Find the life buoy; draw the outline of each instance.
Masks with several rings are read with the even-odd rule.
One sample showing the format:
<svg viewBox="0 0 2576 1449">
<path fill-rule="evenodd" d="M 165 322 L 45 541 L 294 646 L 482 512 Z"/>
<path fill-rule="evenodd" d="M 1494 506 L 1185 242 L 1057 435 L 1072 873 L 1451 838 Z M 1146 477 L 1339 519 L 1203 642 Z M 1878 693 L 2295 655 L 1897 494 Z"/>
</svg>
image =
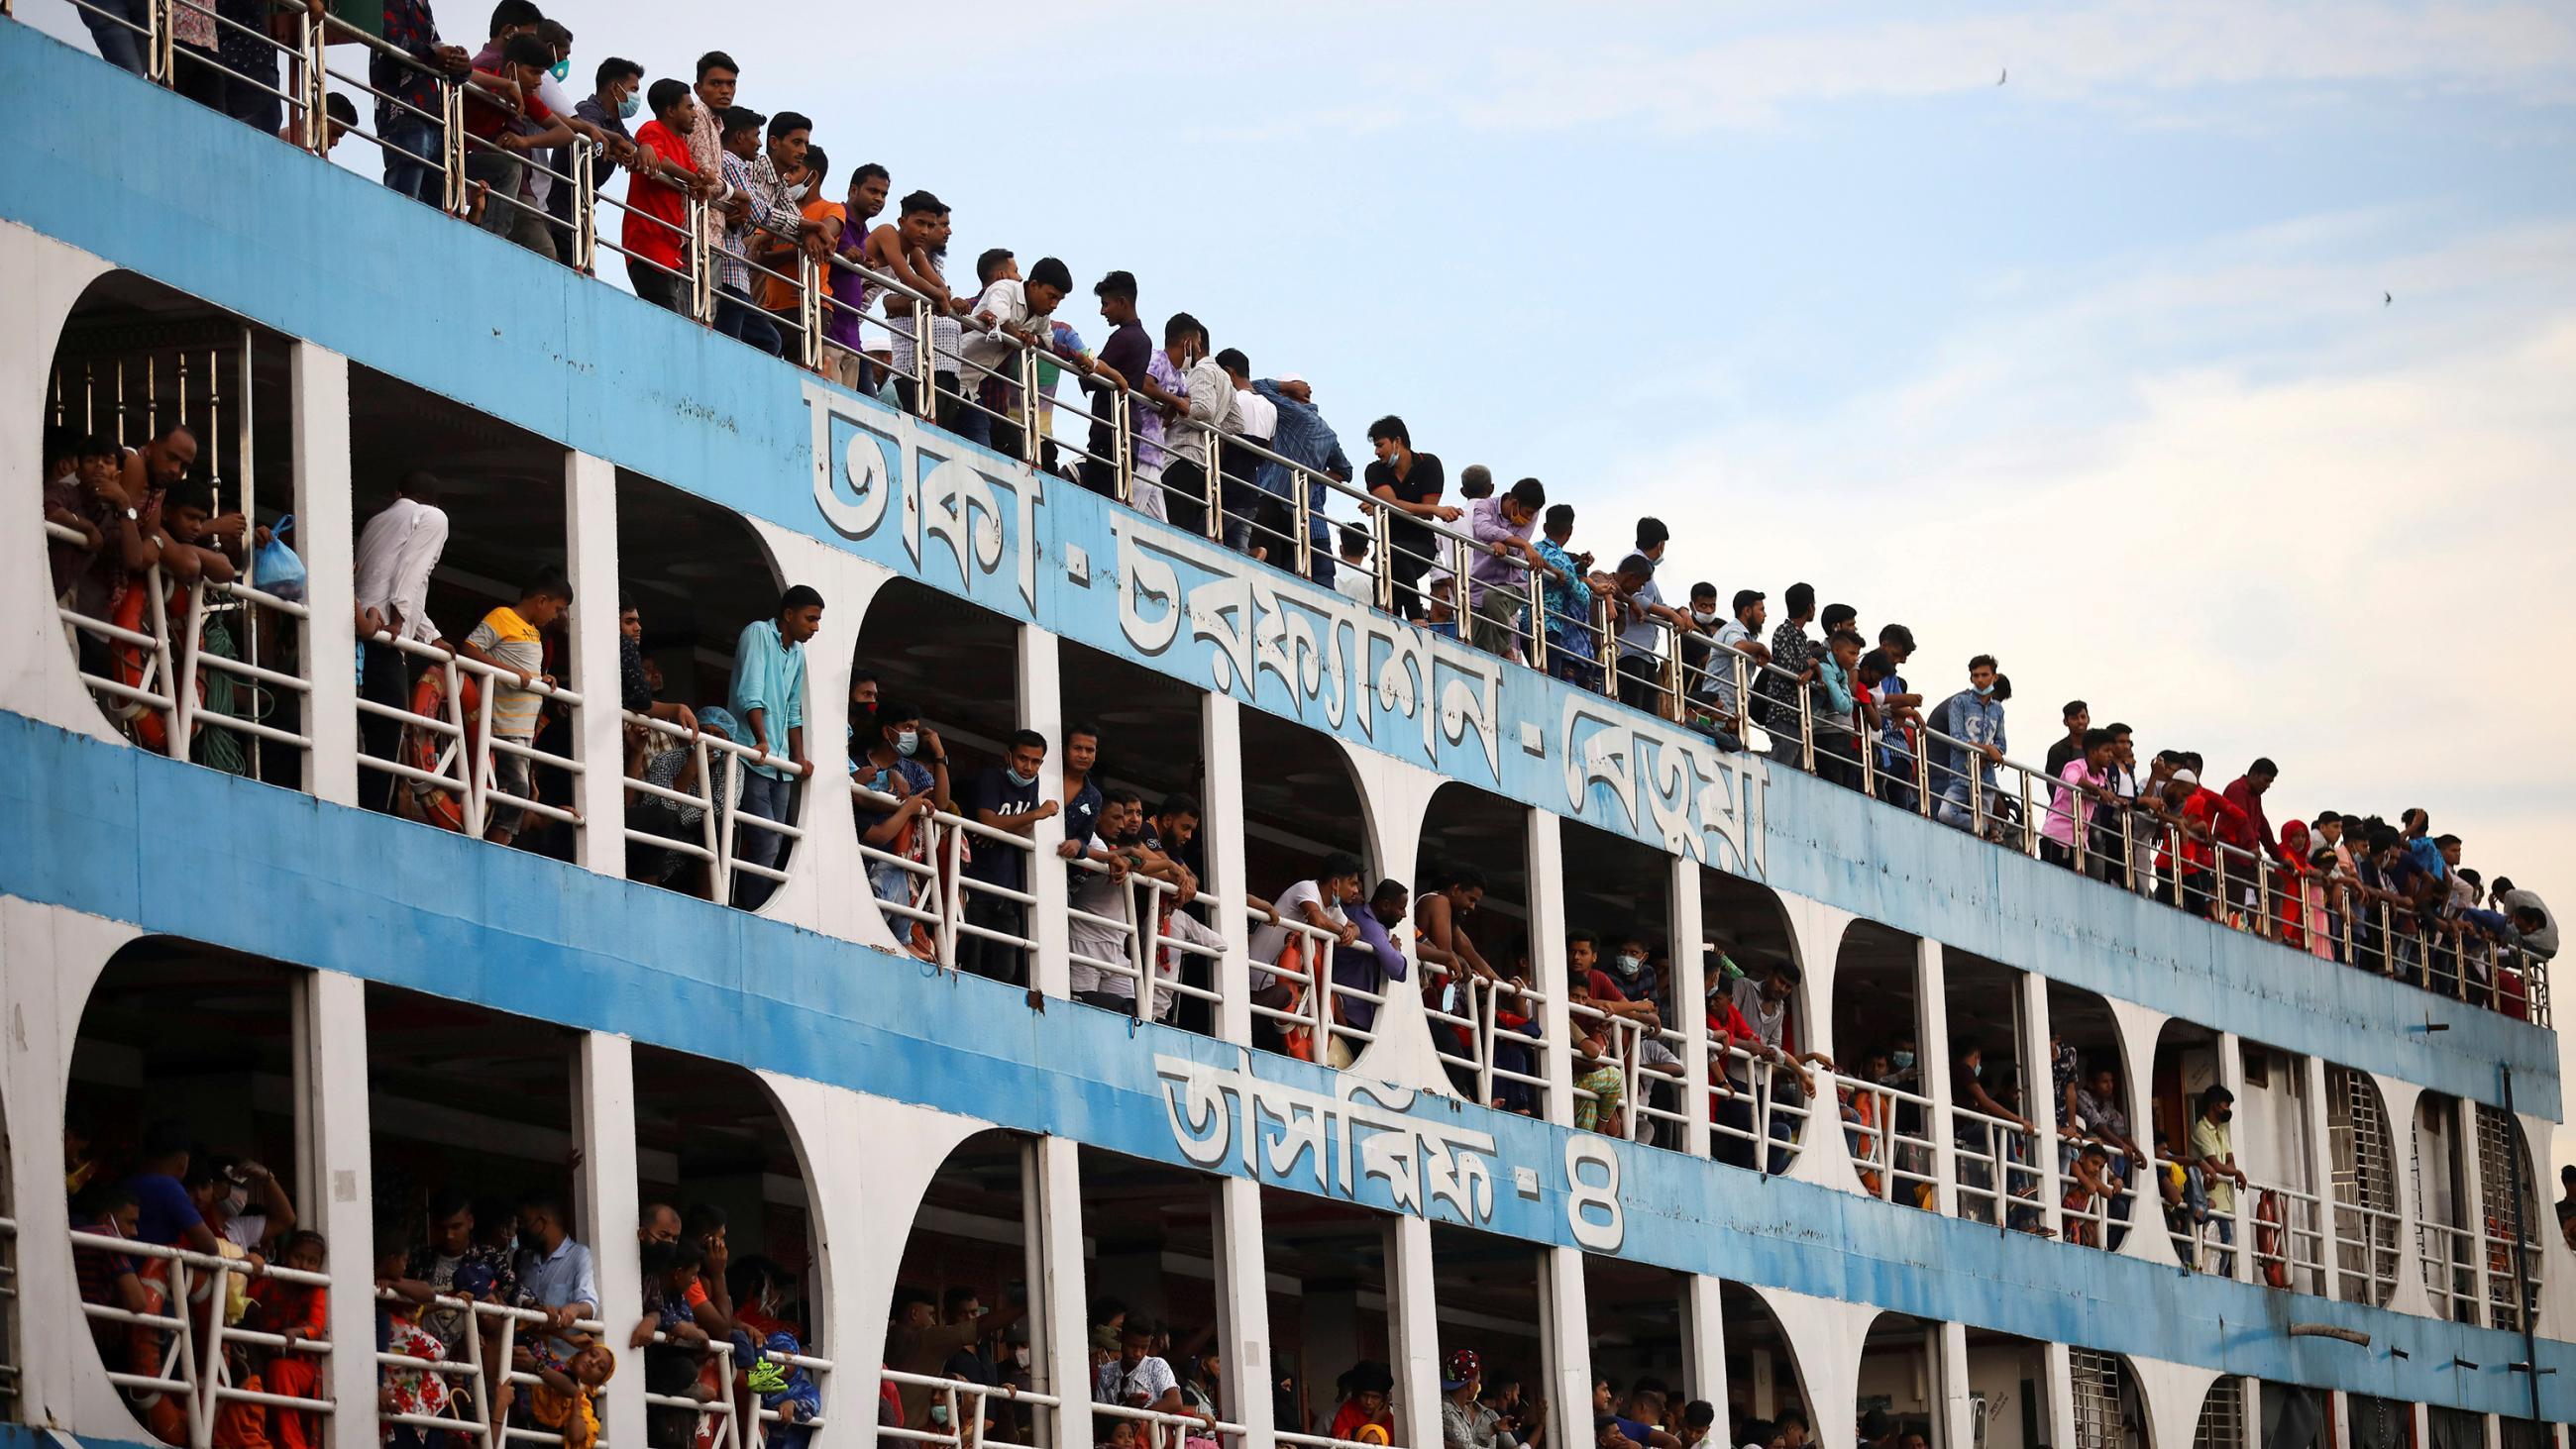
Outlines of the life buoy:
<svg viewBox="0 0 2576 1449">
<path fill-rule="evenodd" d="M 2256 1198 L 2255 1233 L 2257 1259 L 2262 1263 L 2265 1280 L 2273 1288 L 2286 1288 L 2289 1284 L 2288 1266 L 2283 1250 L 2282 1212 L 2277 1192 L 2267 1189 L 2258 1193 Z"/>
<path fill-rule="evenodd" d="M 125 696 L 110 701 L 111 713 L 128 727 L 137 741 L 157 753 L 169 753 L 169 726 L 163 709 Z M 112 675 L 118 683 L 137 689 L 145 688 L 158 654 L 148 656 L 143 647 L 121 640 L 111 640 Z M 153 585 L 147 580 L 132 581 L 119 598 L 111 623 L 121 630 L 150 634 L 143 611 Z M 204 682 L 201 674 L 192 678 L 198 706 L 204 702 Z M 202 727 L 202 719 L 192 718 L 190 732 L 191 740 Z"/>
<path fill-rule="evenodd" d="M 1284 1047 L 1288 1055 L 1311 1063 L 1318 1059 L 1315 1029 L 1307 1017 L 1306 1010 L 1313 983 L 1294 985 L 1288 1011 L 1297 1020 L 1284 1028 Z M 1303 943 L 1292 932 L 1272 968 L 1283 975 L 1305 972 Z"/>
<path fill-rule="evenodd" d="M 411 768 L 442 777 L 450 775 L 450 767 L 462 751 L 462 742 L 443 733 L 407 723 L 399 758 Z M 465 811 L 461 789 L 455 791 L 413 780 L 408 794 L 422 822 L 451 831 L 463 831 Z M 412 713 L 430 719 L 447 719 L 445 670 L 434 668 L 424 671 L 415 686 L 409 706 Z M 479 691 L 472 675 L 459 672 L 460 713 L 470 738 L 479 709 Z"/>
</svg>

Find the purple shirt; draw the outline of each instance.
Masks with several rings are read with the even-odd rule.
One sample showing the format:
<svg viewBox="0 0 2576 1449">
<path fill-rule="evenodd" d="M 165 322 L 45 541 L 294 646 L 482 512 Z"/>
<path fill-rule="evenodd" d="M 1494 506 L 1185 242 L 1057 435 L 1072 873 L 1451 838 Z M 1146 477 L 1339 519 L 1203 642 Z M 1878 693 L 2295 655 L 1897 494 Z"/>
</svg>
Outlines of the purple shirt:
<svg viewBox="0 0 2576 1449">
<path fill-rule="evenodd" d="M 1332 969 L 1333 981 L 1342 986 L 1381 994 L 1385 981 L 1405 981 L 1409 965 L 1369 906 L 1365 903 L 1349 911 L 1348 918 L 1359 929 L 1359 942 L 1368 946 L 1374 954 L 1335 948 Z M 1342 1001 L 1343 1017 L 1353 1026 L 1365 1031 L 1373 1028 L 1377 1004 L 1353 996 Z"/>
<path fill-rule="evenodd" d="M 1504 496 L 1499 494 L 1472 502 L 1468 516 L 1470 534 L 1480 546 L 1468 564 L 1469 592 L 1467 608 L 1475 609 L 1488 587 L 1499 585 L 1518 591 L 1526 573 L 1522 556 L 1516 548 L 1497 558 L 1490 549 L 1493 543 L 1507 539 L 1526 542 L 1527 528 L 1510 525 L 1504 514 Z"/>
<path fill-rule="evenodd" d="M 1161 409 L 1140 396 L 1136 401 L 1141 420 L 1138 430 L 1140 441 L 1136 467 L 1144 469 L 1161 468 L 1167 455 L 1159 445 L 1164 436 L 1165 423 Z M 1155 348 L 1150 356 L 1146 374 L 1168 393 L 1177 396 L 1186 396 L 1188 391 L 1187 377 L 1172 364 L 1167 349 Z"/>
</svg>

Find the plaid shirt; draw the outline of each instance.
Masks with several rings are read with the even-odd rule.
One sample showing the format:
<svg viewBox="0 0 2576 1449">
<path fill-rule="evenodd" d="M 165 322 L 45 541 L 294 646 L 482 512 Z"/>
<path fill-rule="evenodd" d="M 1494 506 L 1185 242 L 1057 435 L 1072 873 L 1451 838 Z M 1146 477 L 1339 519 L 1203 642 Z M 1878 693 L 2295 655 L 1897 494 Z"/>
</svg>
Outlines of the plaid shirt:
<svg viewBox="0 0 2576 1449">
<path fill-rule="evenodd" d="M 751 203 L 742 225 L 725 229 L 716 262 L 718 287 L 750 293 L 752 276 L 748 257 L 751 232 L 764 229 L 778 238 L 792 240 L 798 235 L 802 214 L 765 152 L 755 161 L 744 161 L 727 151 L 723 156 L 723 177 L 733 190 L 748 197 Z"/>
</svg>

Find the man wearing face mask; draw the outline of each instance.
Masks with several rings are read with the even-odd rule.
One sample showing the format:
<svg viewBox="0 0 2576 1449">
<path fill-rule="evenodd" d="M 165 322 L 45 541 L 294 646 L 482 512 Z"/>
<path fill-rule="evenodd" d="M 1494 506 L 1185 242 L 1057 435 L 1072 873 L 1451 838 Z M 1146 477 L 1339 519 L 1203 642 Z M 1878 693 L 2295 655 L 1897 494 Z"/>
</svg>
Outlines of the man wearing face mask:
<svg viewBox="0 0 2576 1449">
<path fill-rule="evenodd" d="M 1971 790 L 1990 785 L 2007 748 L 2002 703 L 2009 695 L 1999 684 L 1998 664 L 1992 655 L 1979 654 L 1969 661 L 1970 687 L 1951 696 L 1935 709 L 1926 723 L 1940 737 L 1931 741 L 1931 788 L 1939 799 L 1937 819 L 1953 828 L 1974 830 L 1976 817 Z"/>
<path fill-rule="evenodd" d="M 853 802 L 863 845 L 908 860 L 921 834 L 923 818 L 936 809 L 952 809 L 946 755 L 938 734 L 921 723 L 919 709 L 904 701 L 885 701 L 876 709 L 877 736 L 854 768 L 854 783 L 878 796 L 893 796 L 895 804 L 861 795 Z M 877 899 L 894 904 L 909 904 L 914 875 L 890 861 L 870 857 L 867 869 Z M 908 926 L 888 921 L 900 936 Z"/>
<path fill-rule="evenodd" d="M 2219 1243 L 2232 1246 L 2235 1236 L 2236 1192 L 2249 1182 L 2234 1160 L 2232 1139 L 2233 1093 L 2223 1085 L 2213 1084 L 2200 1094 L 2188 1138 L 2189 1165 L 2196 1174 L 2196 1196 Z M 2221 1276 L 2232 1276 L 2233 1252 L 2212 1253 L 2211 1271 Z"/>
<path fill-rule="evenodd" d="M 215 1161 L 216 1191 L 202 1214 L 215 1234 L 248 1252 L 262 1252 L 266 1245 L 293 1230 L 299 1218 L 283 1186 L 266 1166 L 245 1158 L 218 1157 Z"/>
<path fill-rule="evenodd" d="M 598 129 L 602 137 L 624 142 L 630 154 L 634 139 L 628 125 L 642 110 L 644 66 L 627 58 L 610 56 L 595 69 L 595 91 L 575 104 L 574 114 Z"/>
</svg>

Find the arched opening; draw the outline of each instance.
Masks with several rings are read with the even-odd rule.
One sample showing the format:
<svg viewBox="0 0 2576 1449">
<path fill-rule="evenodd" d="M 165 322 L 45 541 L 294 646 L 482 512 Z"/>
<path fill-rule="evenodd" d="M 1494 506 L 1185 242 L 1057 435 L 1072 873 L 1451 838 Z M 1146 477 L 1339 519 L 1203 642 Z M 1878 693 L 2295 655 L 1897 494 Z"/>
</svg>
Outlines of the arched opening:
<svg viewBox="0 0 2576 1449">
<path fill-rule="evenodd" d="M 1205 696 L 1178 680 L 1067 640 L 1059 646 L 1068 765 L 1089 744 L 1089 790 L 1067 808 L 1066 837 L 1086 839 L 1086 854 L 1068 868 L 1070 985 L 1077 1001 L 1210 1034 L 1216 1029 L 1221 943 L 1216 905 L 1195 895 L 1206 882 L 1203 833 L 1213 808 L 1204 788 Z M 1154 851 L 1145 868 L 1116 873 L 1110 859 L 1121 845 Z"/>
<path fill-rule="evenodd" d="M 2312 1178 L 2309 1144 L 2321 1105 L 2311 1100 L 2304 1058 L 2249 1040 L 2239 1039 L 2244 1085 L 2231 1122 L 2237 1162 L 2247 1175 L 2252 1196 L 2249 1241 L 2256 1280 L 2273 1287 L 2323 1295 L 2326 1252 L 2325 1193 Z"/>
<path fill-rule="evenodd" d="M 1177 1416 L 1203 1410 L 1226 1424 L 1240 1423 L 1240 1403 L 1226 1377 L 1220 1283 L 1226 1271 L 1216 1229 L 1215 1178 L 1087 1147 L 1081 1149 L 1082 1222 L 1092 1250 L 1087 1271 L 1095 1371 L 1092 1395 L 1096 1439 L 1109 1442 L 1115 1421 L 1126 1420 L 1138 1449 L 1180 1449 L 1181 1431 L 1205 1435 L 1200 1423 Z M 1230 1448 L 1241 1444 L 1239 1431 L 1220 1430 L 1215 1437 Z"/>
<path fill-rule="evenodd" d="M 1044 1306 L 1028 1290 L 1044 1287 L 1033 1242 L 1038 1210 L 1034 1140 L 994 1130 L 967 1138 L 943 1161 L 927 1187 L 902 1250 L 884 1354 L 884 1379 L 896 1388 L 898 1427 L 915 1436 L 965 1434 L 979 1422 L 988 1441 L 1014 1445 L 1054 1443 L 1054 1411 L 1008 1392 L 1040 1388 L 1041 1365 L 1031 1349 Z M 1048 1385 L 1051 1393 L 1085 1393 L 1087 1384 Z"/>
<path fill-rule="evenodd" d="M 2238 1187 L 2228 1175 L 2205 1170 L 2203 1163 L 2213 1147 L 2233 1139 L 2233 1122 L 2216 1122 L 2210 1112 L 2231 1110 L 2233 1104 L 2219 1104 L 2209 1094 L 2222 1089 L 2218 1036 L 2204 1027 L 2177 1019 L 2167 1022 L 2158 1038 L 2150 1082 L 2155 1141 L 2147 1146 L 2158 1152 L 2167 1229 L 2177 1256 L 2185 1266 L 2230 1277 L 2234 1272 Z M 2240 1151 L 2234 1155 L 2242 1168 L 2247 1157 Z"/>
<path fill-rule="evenodd" d="M 1843 1084 L 1850 1094 L 1843 1105 L 1843 1136 L 1864 1189 L 1883 1199 L 1931 1211 L 1937 1202 L 1931 1104 L 1920 1049 L 1922 1023 L 1916 985 L 1920 942 L 1913 938 L 1868 921 L 1853 921 L 1842 934 L 1834 980 L 1835 1034 Z"/>
<path fill-rule="evenodd" d="M 2117 1249 L 2127 1236 L 2138 1185 L 2146 1179 L 2148 1140 L 2134 1133 L 2127 1085 L 2131 1078 L 2116 1020 L 2103 996 L 2053 980 L 2047 983 L 2052 1063 L 2050 1098 L 2041 1125 L 2070 1126 L 2084 1135 L 2082 1145 L 2058 1145 L 2062 1188 L 2061 1236 L 2072 1243 Z"/>
<path fill-rule="evenodd" d="M 2076 1449 L 2147 1449 L 2146 1417 L 2135 1379 L 2119 1356 L 2083 1347 L 2069 1348 L 2069 1376 L 2072 1392 Z"/>
<path fill-rule="evenodd" d="M 1460 1350 L 1474 1353 L 1483 1387 L 1481 1402 L 1496 1415 L 1498 1430 L 1519 1439 L 1538 1424 L 1546 1389 L 1546 1357 L 1538 1326 L 1543 1323 L 1539 1250 L 1527 1241 L 1436 1222 L 1431 1227 L 1434 1291 L 1439 1323 L 1439 1360 L 1442 1383 L 1455 1382 Z"/>
<path fill-rule="evenodd" d="M 1437 789 L 1426 806 L 1414 875 L 1411 920 L 1421 961 L 1421 986 L 1434 1044 L 1454 1090 L 1463 1098 L 1527 1115 L 1543 1115 L 1548 1088 L 1538 1041 L 1542 1011 L 1529 926 L 1528 807 L 1454 782 Z"/>
<path fill-rule="evenodd" d="M 141 747 L 249 778 L 301 789 L 307 730 L 300 562 L 287 569 L 292 530 L 265 549 L 256 531 L 283 523 L 293 511 L 294 485 L 286 339 L 211 305 L 130 273 L 112 273 L 95 281 L 75 305 L 56 344 L 40 461 L 49 585 L 82 676 L 112 726 Z"/>
<path fill-rule="evenodd" d="M 383 374 L 352 365 L 349 376 L 358 598 L 385 626 L 361 650 L 359 800 L 367 807 L 566 860 L 573 858 L 571 764 L 578 734 L 574 708 L 546 678 L 570 688 L 571 608 L 614 609 L 614 598 L 572 601 L 567 573 L 567 450 L 553 442 Z"/>
<path fill-rule="evenodd" d="M 2456 1322 L 2476 1323 L 2480 1296 L 2479 1232 L 2470 1220 L 2469 1194 L 2475 1181 L 2470 1145 L 2460 1141 L 2460 1101 L 2439 1093 L 2425 1092 L 2419 1099 L 2415 1115 L 2411 1168 L 2420 1214 L 2416 1224 L 2418 1262 L 2437 1315 Z"/>
<path fill-rule="evenodd" d="M 2048 1115 L 2049 1063 L 2028 1061 L 2023 989 L 2024 973 L 1970 952 L 1948 947 L 1945 961 L 1956 1193 L 1960 1217 L 2034 1233 L 2045 1228 L 2047 1214 L 2042 1202 L 2045 1173 L 2036 1153 L 2054 1149 L 2034 1127 Z"/>
<path fill-rule="evenodd" d="M 679 1341 L 665 1328 L 641 1354 L 648 1398 L 648 1439 L 706 1438 L 720 1432 L 734 1445 L 751 1444 L 759 1433 L 821 1417 L 831 1345 L 818 1342 L 822 1282 L 816 1270 L 812 1208 L 795 1142 L 765 1086 L 742 1067 L 639 1044 L 633 1049 L 641 1263 L 647 1312 L 687 1320 L 710 1338 L 705 1345 Z M 754 1387 L 749 1382 L 760 1363 L 775 1370 Z"/>
<path fill-rule="evenodd" d="M 1922 1449 L 1965 1449 L 1940 1442 L 1947 1431 L 1941 1414 L 1940 1325 L 1890 1311 L 1874 1317 L 1864 1338 L 1857 1377 L 1857 1393 L 1854 1411 L 1859 1449 L 1905 1449 L 1918 1438 Z"/>
<path fill-rule="evenodd" d="M 1684 1030 L 1689 1024 L 1671 990 L 1671 861 L 1660 851 L 1570 820 L 1562 826 L 1562 898 L 1569 931 L 1567 988 L 1574 1063 L 1574 1121 L 1646 1144 L 1680 1150 L 1691 1104 L 1684 1101 Z"/>
<path fill-rule="evenodd" d="M 775 620 L 783 590 L 761 539 L 737 514 L 687 493 L 623 469 L 617 473 L 620 649 L 623 692 L 626 867 L 628 878 L 755 908 L 784 875 L 794 843 L 744 806 L 757 754 L 735 685 L 744 631 Z M 832 711 L 817 711 L 808 691 L 806 756 L 831 762 Z"/>
<path fill-rule="evenodd" d="M 2331 1063 L 2327 1068 L 2327 1116 L 2338 1298 L 2384 1306 L 2391 1300 L 2402 1266 L 2401 1216 L 2396 1187 L 2395 1140 L 2384 1099 L 2369 1074 Z"/>
<path fill-rule="evenodd" d="M 2487 1254 L 2488 1324 L 2499 1329 L 2520 1330 L 2537 1309 L 2541 1271 L 2541 1205 L 2527 1145 L 2514 1117 L 2499 1108 L 2481 1102 L 2475 1106 L 2483 1238 Z M 2519 1274 L 2513 1266 L 2517 1256 L 2521 1261 Z"/>
<path fill-rule="evenodd" d="M 543 1367 L 568 1375 L 581 1346 L 572 1334 L 606 1332 L 590 1245 L 630 1225 L 599 1221 L 596 1205 L 582 1200 L 572 1165 L 580 1158 L 572 1107 L 579 1031 L 371 981 L 367 987 L 367 1105 L 376 1188 L 376 1275 L 396 1285 L 388 1305 L 389 1351 L 423 1361 L 420 1370 L 389 1377 L 397 1412 L 468 1434 L 495 1423 L 498 1387 L 506 1380 L 523 1402 L 532 1398 L 541 1378 L 512 1359 L 524 1347 Z"/>
<path fill-rule="evenodd" d="M 1318 732 L 1261 711 L 1246 708 L 1239 713 L 1247 887 L 1257 923 L 1262 919 L 1260 902 L 1279 906 L 1284 924 L 1257 928 L 1251 939 L 1253 1046 L 1347 1065 L 1366 1049 L 1384 983 L 1372 953 L 1337 953 L 1334 968 L 1317 969 L 1332 938 L 1315 926 L 1301 903 L 1322 898 L 1321 871 L 1355 861 L 1360 866 L 1343 911 L 1367 933 L 1365 902 L 1378 882 L 1394 874 L 1394 863 L 1376 859 L 1369 843 L 1367 807 L 1342 745 Z"/>
<path fill-rule="evenodd" d="M 1265 1187 L 1261 1193 L 1272 1339 L 1276 1425 L 1280 1430 L 1356 1441 L 1364 1426 L 1374 1424 L 1396 1445 L 1405 1445 L 1404 1421 L 1390 1400 L 1392 1334 L 1388 1270 L 1394 1254 L 1391 1217 L 1315 1196 Z"/>
<path fill-rule="evenodd" d="M 1689 1341 L 1686 1275 L 1613 1257 L 1585 1253 L 1583 1262 L 1591 1372 L 1596 1396 L 1605 1385 L 1611 1397 L 1606 1410 L 1641 1425 L 1659 1428 L 1689 1399 L 1690 1373 L 1683 1346 Z M 1631 1434 L 1642 1447 L 1648 1440 Z"/>
<path fill-rule="evenodd" d="M 1777 896 L 1761 884 L 1705 868 L 1699 872 L 1708 1000 L 1703 1016 L 1712 1067 L 1712 1155 L 1722 1163 L 1775 1175 L 1787 1171 L 1805 1132 L 1810 1093 L 1804 1086 L 1807 1028 L 1814 1010 L 1793 935 Z"/>
<path fill-rule="evenodd" d="M 2195 1421 L 2191 1449 L 2264 1449 L 2264 1445 L 2251 1436 L 2246 1411 L 2246 1381 L 2240 1377 L 2222 1374 L 2211 1383 Z"/>
<path fill-rule="evenodd" d="M 125 946 L 105 967 L 84 1008 L 72 1055 L 63 1128 L 74 1261 L 87 1327 L 107 1374 L 146 1431 L 165 1443 L 186 1444 L 198 1425 L 295 1417 L 312 1430 L 320 1416 L 245 1398 L 251 1391 L 319 1399 L 328 1325 L 321 1315 L 320 1270 L 333 1246 L 307 1230 L 303 1214 L 316 1203 L 300 1107 L 310 1091 L 295 1031 L 300 973 L 276 962 L 156 937 Z M 320 1332 L 317 1347 L 296 1349 L 271 1336 L 291 1329 Z M 255 1268 L 245 1257 L 254 1251 L 272 1266 Z M 340 1244 L 340 1251 L 366 1253 L 367 1244 Z"/>
<path fill-rule="evenodd" d="M 1721 1284 L 1720 1299 L 1729 1400 L 1724 1407 L 1730 1443 L 1770 1445 L 1784 1434 L 1793 1420 L 1798 1429 L 1798 1442 L 1813 1444 L 1816 1418 L 1795 1352 L 1767 1301 L 1751 1289 L 1731 1281 Z"/>
<path fill-rule="evenodd" d="M 881 740 L 888 710 L 917 717 L 915 769 L 853 780 L 854 806 L 872 892 L 891 931 L 918 955 L 992 978 L 1026 986 L 1034 936 L 1027 913 L 1035 859 L 1025 831 L 984 826 L 978 802 L 989 802 L 997 814 L 1020 815 L 1041 795 L 1052 800 L 1063 761 L 1063 740 L 1045 741 L 1046 763 L 1032 787 L 1011 787 L 1003 773 L 1008 740 L 1024 721 L 1017 688 L 1018 623 L 910 580 L 894 580 L 875 593 L 859 630 L 845 737 Z M 949 802 L 922 825 L 918 806 L 910 823 L 899 820 L 902 799 L 927 791 L 935 805 L 943 785 Z M 908 791 L 896 791 L 892 774 L 903 774 Z"/>
</svg>

